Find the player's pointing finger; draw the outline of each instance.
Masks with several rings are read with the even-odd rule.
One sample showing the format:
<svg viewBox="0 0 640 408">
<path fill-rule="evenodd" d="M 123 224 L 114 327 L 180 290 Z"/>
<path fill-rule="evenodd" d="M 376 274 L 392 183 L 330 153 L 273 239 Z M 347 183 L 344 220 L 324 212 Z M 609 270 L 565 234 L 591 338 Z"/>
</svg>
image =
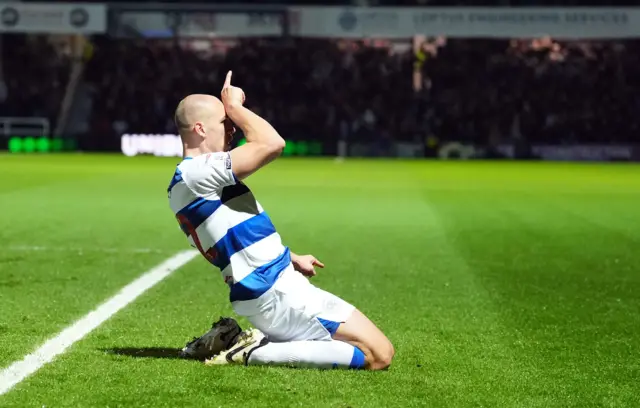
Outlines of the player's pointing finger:
<svg viewBox="0 0 640 408">
<path fill-rule="evenodd" d="M 232 71 L 229 71 L 226 76 L 225 80 L 224 85 L 225 88 L 231 86 Z"/>
</svg>

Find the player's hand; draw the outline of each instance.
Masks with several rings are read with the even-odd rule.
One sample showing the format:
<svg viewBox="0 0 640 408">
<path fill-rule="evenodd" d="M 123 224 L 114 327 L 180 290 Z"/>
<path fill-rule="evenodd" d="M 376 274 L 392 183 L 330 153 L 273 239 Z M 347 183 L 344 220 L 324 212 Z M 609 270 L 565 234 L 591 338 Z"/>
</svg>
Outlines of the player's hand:
<svg viewBox="0 0 640 408">
<path fill-rule="evenodd" d="M 298 255 L 295 259 L 291 259 L 295 269 L 295 270 L 308 277 L 312 277 L 316 275 L 315 267 L 324 268 L 324 264 L 311 255 Z"/>
<path fill-rule="evenodd" d="M 232 71 L 228 71 L 221 93 L 221 99 L 226 109 L 235 107 L 242 106 L 245 100 L 245 96 L 244 92 L 241 88 L 231 85 Z"/>
</svg>

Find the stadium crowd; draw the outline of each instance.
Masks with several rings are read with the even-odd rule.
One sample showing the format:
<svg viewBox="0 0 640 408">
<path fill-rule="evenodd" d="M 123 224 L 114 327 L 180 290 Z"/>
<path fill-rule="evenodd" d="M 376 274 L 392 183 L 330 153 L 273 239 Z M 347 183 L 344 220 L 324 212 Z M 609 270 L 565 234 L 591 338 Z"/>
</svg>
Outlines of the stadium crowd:
<svg viewBox="0 0 640 408">
<path fill-rule="evenodd" d="M 247 104 L 265 116 L 288 138 L 324 140 L 342 138 L 361 141 L 422 140 L 428 135 L 480 143 L 504 141 L 522 138 L 542 142 L 568 142 L 631 141 L 639 128 L 640 84 L 636 68 L 639 62 L 639 42 L 572 43 L 472 40 L 449 40 L 432 52 L 422 68 L 424 87 L 419 93 L 412 88 L 412 52 L 399 50 L 388 43 L 366 44 L 362 42 L 297 39 L 281 40 L 242 40 L 227 49 L 206 55 L 161 41 L 149 42 L 106 40 L 99 44 L 87 71 L 88 77 L 96 86 L 94 128 L 119 134 L 128 131 L 139 133 L 173 132 L 172 114 L 177 101 L 190 92 L 218 93 L 225 71 L 233 68 L 235 82 L 244 88 L 248 96 Z"/>
<path fill-rule="evenodd" d="M 429 106 L 434 110 L 432 124 L 438 135 L 457 135 L 458 139 L 486 142 L 490 139 L 507 137 L 511 140 L 523 137 L 533 142 L 552 143 L 569 143 L 626 142 L 636 140 L 640 124 L 637 111 L 640 106 L 640 79 L 635 68 L 640 62 L 640 41 L 616 42 L 556 43 L 548 39 L 543 41 L 485 41 L 477 40 L 449 41 L 447 45 L 438 49 L 438 55 L 423 66 L 432 83 Z"/>
<path fill-rule="evenodd" d="M 233 68 L 235 82 L 247 91 L 247 104 L 270 120 L 288 139 L 333 141 L 339 139 L 385 144 L 393 140 L 423 142 L 426 137 L 486 144 L 524 139 L 533 142 L 568 143 L 633 142 L 640 127 L 640 78 L 637 73 L 640 60 L 640 41 L 571 43 L 558 43 L 551 41 L 448 40 L 431 48 L 421 69 L 423 88 L 417 92 L 413 85 L 414 56 L 410 46 L 403 47 L 387 42 L 336 41 L 303 39 L 257 39 L 222 42 L 212 49 L 205 50 L 182 46 L 169 40 L 118 40 L 101 37 L 94 39 L 94 53 L 85 70 L 84 80 L 93 88 L 93 109 L 91 117 L 91 138 L 116 141 L 122 133 L 174 133 L 173 111 L 178 101 L 187 94 L 197 92 L 218 94 L 225 72 Z M 64 94 L 69 62 L 65 55 L 37 37 L 28 39 L 16 36 L 14 40 L 4 42 L 2 63 L 4 88 L 0 86 L 1 116 L 47 116 L 54 122 Z"/>
<path fill-rule="evenodd" d="M 88 71 L 97 88 L 95 119 L 103 128 L 113 123 L 116 134 L 127 130 L 141 133 L 158 132 L 173 132 L 172 113 L 178 101 L 187 94 L 197 92 L 218 94 L 226 71 L 233 68 L 235 82 L 244 89 L 248 97 L 247 104 L 273 123 L 286 137 L 317 140 L 333 137 L 362 134 L 365 130 L 387 132 L 394 130 L 410 116 L 410 112 L 397 106 L 412 106 L 409 54 L 389 55 L 388 49 L 338 44 L 328 40 L 257 40 L 243 41 L 225 51 L 224 55 L 214 53 L 206 56 L 164 43 L 107 41 L 98 46 Z"/>
</svg>

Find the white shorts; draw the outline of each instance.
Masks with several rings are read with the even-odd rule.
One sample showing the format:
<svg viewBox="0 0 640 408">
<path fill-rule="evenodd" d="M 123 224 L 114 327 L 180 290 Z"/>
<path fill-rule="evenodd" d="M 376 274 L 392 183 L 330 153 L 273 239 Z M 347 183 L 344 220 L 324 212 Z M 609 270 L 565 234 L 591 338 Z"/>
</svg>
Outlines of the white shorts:
<svg viewBox="0 0 640 408">
<path fill-rule="evenodd" d="M 257 299 L 233 302 L 232 305 L 236 313 L 247 318 L 255 327 L 264 333 L 270 341 L 281 342 L 304 340 L 330 340 L 340 324 L 346 322 L 355 309 L 352 305 L 336 296 L 318 288 L 310 283 L 308 279 L 295 270 L 290 264 L 271 288 Z"/>
</svg>

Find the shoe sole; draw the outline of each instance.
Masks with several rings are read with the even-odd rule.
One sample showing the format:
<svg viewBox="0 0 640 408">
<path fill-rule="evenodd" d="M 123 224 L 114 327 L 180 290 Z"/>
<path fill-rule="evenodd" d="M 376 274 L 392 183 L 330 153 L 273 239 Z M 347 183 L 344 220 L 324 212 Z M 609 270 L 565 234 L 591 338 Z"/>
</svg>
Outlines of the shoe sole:
<svg viewBox="0 0 640 408">
<path fill-rule="evenodd" d="M 251 335 L 244 344 L 239 345 L 237 349 L 233 349 L 226 352 L 224 356 L 225 359 L 228 364 L 242 364 L 242 362 L 237 362 L 233 360 L 233 357 L 244 350 L 259 343 L 262 343 L 265 338 L 264 336 L 258 338 L 254 335 L 255 331 L 252 331 Z M 214 362 L 218 359 L 222 358 L 222 356 L 218 355 L 209 360 L 205 361 L 205 365 L 224 365 Z"/>
</svg>

